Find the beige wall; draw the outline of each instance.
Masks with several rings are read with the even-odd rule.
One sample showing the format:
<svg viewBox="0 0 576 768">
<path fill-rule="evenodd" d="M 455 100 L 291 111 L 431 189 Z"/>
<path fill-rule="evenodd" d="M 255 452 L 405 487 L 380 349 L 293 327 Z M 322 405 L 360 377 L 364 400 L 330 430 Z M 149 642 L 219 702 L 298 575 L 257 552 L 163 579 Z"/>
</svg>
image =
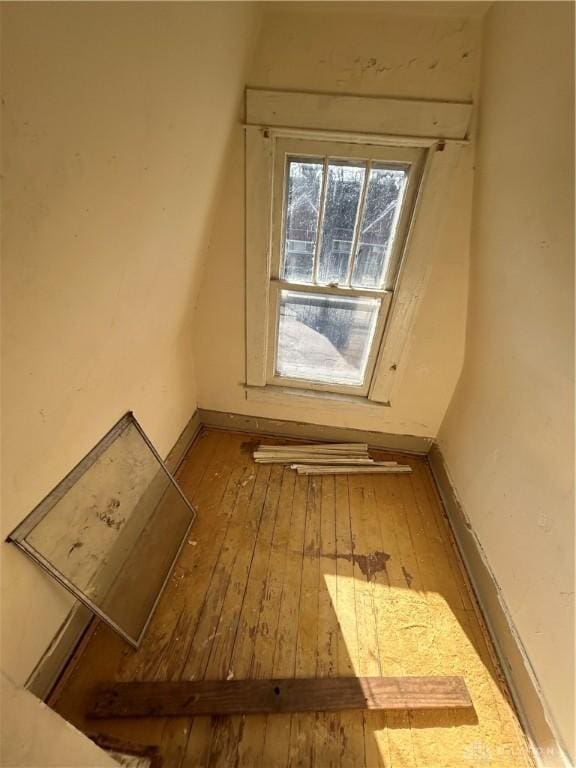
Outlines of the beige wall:
<svg viewBox="0 0 576 768">
<path fill-rule="evenodd" d="M 440 432 L 440 446 L 465 511 L 481 543 L 564 742 L 573 750 L 574 620 L 574 496 L 573 491 L 574 361 L 573 122 L 572 41 L 574 22 L 572 3 L 497 3 L 488 16 L 483 64 L 466 359 L 461 381 Z"/>
<path fill-rule="evenodd" d="M 442 245 L 433 262 L 412 338 L 402 381 L 391 408 L 364 405 L 351 405 L 293 397 L 247 400 L 245 391 L 244 216 L 244 163 L 242 130 L 238 125 L 228 159 L 225 188 L 219 202 L 219 219 L 211 238 L 208 263 L 199 300 L 196 344 L 198 400 L 202 408 L 401 434 L 435 436 L 453 392 L 463 358 L 468 275 L 469 204 L 471 192 L 472 150 L 463 151 L 460 174 L 446 208 L 451 210 L 439 236 Z M 381 96 L 472 101 L 477 84 L 481 21 L 477 9 L 473 18 L 430 15 L 430 7 L 415 15 L 405 15 L 407 3 L 400 6 L 404 13 L 389 13 L 384 4 L 268 3 L 248 82 L 252 87 Z"/>
<path fill-rule="evenodd" d="M 5 160 L 3 270 L 3 537 L 23 518 L 125 411 L 132 408 L 162 455 L 168 451 L 196 408 L 192 321 L 214 201 L 231 129 L 241 108 L 246 66 L 257 20 L 249 3 L 16 3 L 3 5 L 3 147 Z M 11 545 L 2 545 L 4 626 L 3 663 L 17 683 L 26 679 L 61 623 L 70 604 L 69 598 Z"/>
<path fill-rule="evenodd" d="M 2 736 L 0 742 L 0 764 L 6 768 L 106 768 L 120 765 L 69 723 L 27 691 L 15 685 L 5 674 L 0 672 L 0 696 L 2 727 Z"/>
</svg>

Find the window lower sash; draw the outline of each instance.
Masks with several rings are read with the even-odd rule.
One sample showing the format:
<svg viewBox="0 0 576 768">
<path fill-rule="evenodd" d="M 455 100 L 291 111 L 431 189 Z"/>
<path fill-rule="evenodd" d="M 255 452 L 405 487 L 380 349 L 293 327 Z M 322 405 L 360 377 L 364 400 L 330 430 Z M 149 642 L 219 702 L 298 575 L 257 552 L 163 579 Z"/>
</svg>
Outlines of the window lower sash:
<svg viewBox="0 0 576 768">
<path fill-rule="evenodd" d="M 327 286 L 301 285 L 273 279 L 270 284 L 269 326 L 268 331 L 267 384 L 367 397 L 369 391 L 379 353 L 392 296 L 391 291 L 360 291 Z M 284 292 L 286 306 L 286 295 L 292 305 L 297 306 L 299 294 L 313 294 L 340 299 L 358 300 L 359 310 L 369 314 L 378 300 L 373 326 L 367 321 L 369 335 L 362 339 L 362 321 L 359 328 L 347 328 L 343 325 L 343 331 L 349 331 L 349 336 L 360 335 L 360 339 L 356 341 L 356 349 L 338 350 L 338 339 L 332 334 L 324 332 L 312 323 L 302 323 L 297 314 L 287 325 L 285 315 L 281 329 L 281 297 Z M 298 336 L 299 330 L 304 332 L 300 349 L 292 349 L 292 354 L 299 355 L 300 362 L 290 366 L 279 365 L 278 351 L 286 353 L 287 345 L 294 344 L 294 335 Z M 358 367 L 362 352 L 362 344 L 369 345 L 365 363 L 363 380 L 354 381 L 354 362 Z M 329 342 L 336 348 L 328 353 L 329 365 L 333 366 L 332 372 L 327 367 L 324 381 L 317 361 L 327 352 Z M 317 373 L 316 377 L 306 378 L 306 370 Z M 338 307 L 336 302 L 335 311 L 345 312 L 347 306 Z M 313 312 L 317 304 L 311 297 L 310 307 Z"/>
</svg>

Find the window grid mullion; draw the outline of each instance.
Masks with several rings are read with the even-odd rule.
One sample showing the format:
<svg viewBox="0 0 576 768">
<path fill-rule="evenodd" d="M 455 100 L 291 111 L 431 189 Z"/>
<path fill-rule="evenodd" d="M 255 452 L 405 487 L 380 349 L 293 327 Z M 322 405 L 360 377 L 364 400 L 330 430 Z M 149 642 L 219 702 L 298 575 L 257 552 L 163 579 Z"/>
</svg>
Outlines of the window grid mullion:
<svg viewBox="0 0 576 768">
<path fill-rule="evenodd" d="M 320 202 L 317 230 L 314 253 L 313 268 L 313 280 L 314 284 L 318 284 L 318 277 L 319 259 L 322 242 L 323 223 L 325 210 L 329 160 L 328 156 L 325 156 L 323 166 L 323 175 Z"/>
<path fill-rule="evenodd" d="M 347 287 L 351 287 L 351 281 L 356 260 L 357 250 L 360 231 L 363 219 L 365 206 L 367 189 L 372 165 L 372 160 L 368 160 L 365 172 L 364 181 L 360 197 L 355 223 L 352 243 L 347 273 L 345 283 Z"/>
</svg>

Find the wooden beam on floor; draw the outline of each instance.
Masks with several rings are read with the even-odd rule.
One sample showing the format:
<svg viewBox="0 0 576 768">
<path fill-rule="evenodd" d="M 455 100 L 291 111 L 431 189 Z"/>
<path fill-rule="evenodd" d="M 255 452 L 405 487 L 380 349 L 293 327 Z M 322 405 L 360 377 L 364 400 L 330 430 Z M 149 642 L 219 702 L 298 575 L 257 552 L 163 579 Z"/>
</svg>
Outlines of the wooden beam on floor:
<svg viewBox="0 0 576 768">
<path fill-rule="evenodd" d="M 167 717 L 320 711 L 334 711 L 355 709 L 368 710 L 459 708 L 470 708 L 472 703 L 463 678 L 454 676 L 437 676 L 433 677 L 346 677 L 297 679 L 163 682 L 134 682 L 118 683 L 96 689 L 89 704 L 89 716 L 96 718 L 145 717 Z"/>
<path fill-rule="evenodd" d="M 323 457 L 291 454 L 286 454 L 285 456 L 268 454 L 263 455 L 254 452 L 254 457 L 255 463 L 279 463 L 290 464 L 296 462 L 300 464 L 329 465 L 342 465 L 346 466 L 363 465 L 371 466 L 375 464 L 374 460 L 370 458 L 355 458 L 343 457 L 345 458 L 322 456 Z M 390 463 L 386 466 L 393 466 Z"/>
<path fill-rule="evenodd" d="M 344 443 L 340 444 L 332 443 L 326 443 L 324 444 L 300 444 L 282 445 L 260 444 L 257 449 L 258 451 L 271 452 L 273 453 L 278 451 L 316 453 L 346 453 L 344 454 L 357 453 L 366 454 L 368 450 L 368 443 Z"/>
</svg>

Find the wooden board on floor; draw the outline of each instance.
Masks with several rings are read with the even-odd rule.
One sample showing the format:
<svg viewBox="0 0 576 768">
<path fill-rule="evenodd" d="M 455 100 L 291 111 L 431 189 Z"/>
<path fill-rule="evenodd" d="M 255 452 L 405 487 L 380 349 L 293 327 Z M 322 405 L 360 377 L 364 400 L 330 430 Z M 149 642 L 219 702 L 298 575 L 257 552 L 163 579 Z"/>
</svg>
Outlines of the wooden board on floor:
<svg viewBox="0 0 576 768">
<path fill-rule="evenodd" d="M 263 680 L 241 680 L 119 683 L 98 690 L 90 706 L 90 715 L 94 717 L 140 717 L 247 714 L 284 712 L 335 711 L 354 709 L 427 709 L 472 707 L 472 702 L 462 677 L 437 676 L 433 677 L 345 677 Z"/>
</svg>

